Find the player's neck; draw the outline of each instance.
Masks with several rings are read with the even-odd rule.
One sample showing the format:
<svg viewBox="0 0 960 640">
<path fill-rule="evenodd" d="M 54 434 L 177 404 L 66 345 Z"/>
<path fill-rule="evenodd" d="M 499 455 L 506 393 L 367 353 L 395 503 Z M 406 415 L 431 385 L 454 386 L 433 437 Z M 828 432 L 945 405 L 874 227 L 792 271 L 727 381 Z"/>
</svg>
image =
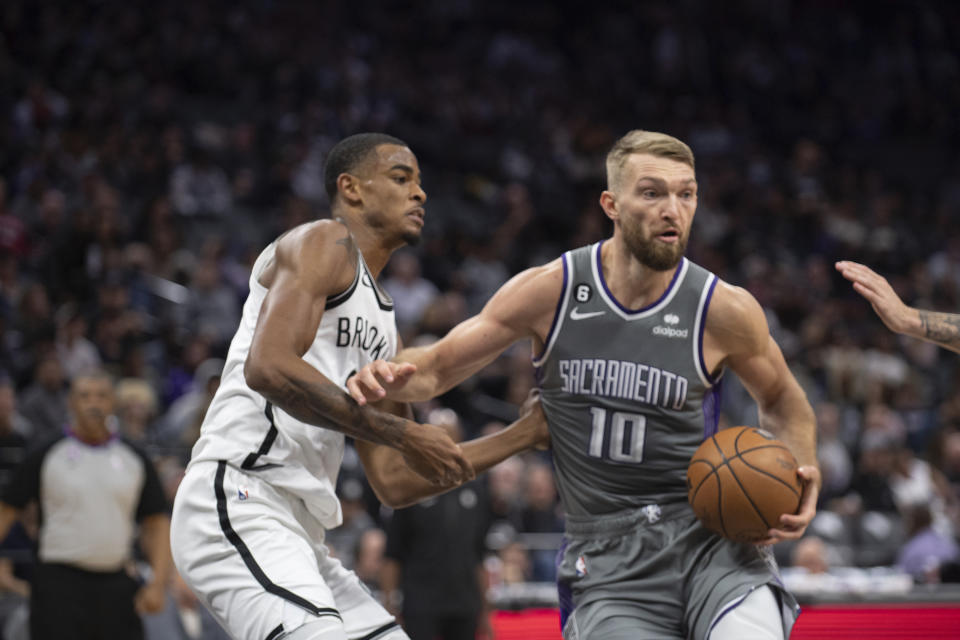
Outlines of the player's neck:
<svg viewBox="0 0 960 640">
<path fill-rule="evenodd" d="M 601 263 L 603 271 L 603 277 L 611 294 L 620 304 L 629 309 L 640 309 L 654 303 L 662 296 L 669 286 L 679 265 L 666 271 L 655 270 L 641 263 L 618 238 L 614 237 L 603 243 L 601 250 Z"/>
<path fill-rule="evenodd" d="M 390 246 L 376 230 L 356 220 L 352 215 L 339 215 L 333 214 L 347 226 L 356 245 L 373 277 L 377 278 L 385 266 L 390 256 L 397 247 Z"/>
</svg>

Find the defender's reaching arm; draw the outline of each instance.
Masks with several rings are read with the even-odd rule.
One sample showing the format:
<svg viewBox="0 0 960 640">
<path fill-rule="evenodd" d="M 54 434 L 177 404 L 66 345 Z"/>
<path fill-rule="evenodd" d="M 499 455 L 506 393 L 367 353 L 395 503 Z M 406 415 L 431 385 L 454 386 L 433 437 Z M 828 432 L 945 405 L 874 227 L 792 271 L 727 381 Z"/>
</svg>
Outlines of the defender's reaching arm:
<svg viewBox="0 0 960 640">
<path fill-rule="evenodd" d="M 432 484 L 410 471 L 397 451 L 386 446 L 357 441 L 356 447 L 368 479 L 380 501 L 393 508 L 406 507 L 426 498 L 440 494 L 464 483 L 458 482 L 443 486 Z M 521 416 L 506 428 L 494 434 L 461 443 L 463 454 L 476 472 L 480 473 L 517 453 L 534 448 L 547 448 L 549 441 L 546 421 L 536 393 L 533 391 L 521 410 Z M 395 412 L 409 412 L 408 405 L 383 401 Z"/>
<path fill-rule="evenodd" d="M 439 341 L 426 347 L 403 349 L 392 362 L 378 361 L 365 367 L 347 382 L 348 393 L 361 405 L 386 397 L 404 401 L 423 401 L 439 395 L 459 384 L 491 362 L 516 341 L 526 338 L 533 339 L 534 350 L 541 349 L 550 327 L 562 287 L 563 269 L 560 259 L 522 272 L 503 285 L 478 315 L 462 322 Z"/>
<path fill-rule="evenodd" d="M 836 262 L 836 268 L 844 277 L 852 282 L 855 290 L 870 302 L 874 310 L 887 327 L 895 332 L 931 342 L 960 354 L 960 314 L 955 314 L 922 310 L 908 306 L 901 300 L 887 280 L 865 265 L 848 261 Z"/>
<path fill-rule="evenodd" d="M 474 475 L 459 449 L 442 429 L 431 425 L 422 425 L 370 407 L 360 407 L 334 383 L 302 359 L 314 339 L 323 314 L 327 297 L 346 289 L 354 279 L 359 251 L 345 226 L 335 221 L 321 221 L 311 225 L 298 228 L 278 240 L 274 261 L 264 272 L 262 284 L 268 288 L 243 373 L 250 387 L 301 421 L 336 430 L 355 438 L 396 448 L 416 472 L 441 485 L 471 479 Z"/>
</svg>

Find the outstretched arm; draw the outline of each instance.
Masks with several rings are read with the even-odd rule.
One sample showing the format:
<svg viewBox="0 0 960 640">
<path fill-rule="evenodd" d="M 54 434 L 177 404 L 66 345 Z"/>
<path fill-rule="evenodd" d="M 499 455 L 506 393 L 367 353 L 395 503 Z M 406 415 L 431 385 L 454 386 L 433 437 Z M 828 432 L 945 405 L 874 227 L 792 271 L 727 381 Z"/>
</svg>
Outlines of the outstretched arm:
<svg viewBox="0 0 960 640">
<path fill-rule="evenodd" d="M 358 250 L 345 226 L 333 221 L 323 221 L 294 230 L 278 241 L 274 264 L 266 269 L 263 277 L 268 290 L 258 320 L 244 372 L 248 385 L 283 410 L 304 422 L 339 431 L 352 437 L 398 449 L 417 472 L 437 483 L 468 480 L 474 476 L 472 471 L 449 436 L 436 426 L 419 424 L 370 407 L 360 407 L 334 383 L 301 358 L 310 347 L 322 318 L 327 297 L 345 289 L 352 281 L 355 274 Z"/>
<path fill-rule="evenodd" d="M 547 335 L 562 289 L 563 270 L 559 259 L 547 265 L 527 270 L 517 275 L 501 287 L 479 314 L 461 323 L 440 340 L 426 347 L 403 349 L 392 362 L 377 361 L 365 367 L 347 382 L 348 393 L 361 405 L 386 397 L 403 401 L 420 401 L 430 399 L 456 386 L 491 362 L 516 341 L 529 337 L 538 348 Z"/>
<path fill-rule="evenodd" d="M 798 514 L 782 516 L 779 528 L 770 530 L 762 543 L 769 544 L 785 539 L 799 539 L 815 515 L 821 480 L 816 455 L 816 425 L 814 413 L 801 387 L 789 369 L 778 346 L 771 336 L 761 307 L 748 291 L 721 282 L 717 286 L 708 314 L 704 348 L 735 372 L 758 405 L 761 427 L 773 433 L 791 449 L 799 464 L 798 472 L 803 482 L 804 488 Z"/>
<path fill-rule="evenodd" d="M 955 314 L 921 310 L 908 306 L 901 300 L 887 280 L 866 266 L 855 262 L 842 261 L 835 264 L 836 268 L 842 275 L 853 283 L 853 288 L 871 303 L 874 310 L 887 327 L 895 332 L 932 342 L 960 354 L 960 314 Z"/>
<path fill-rule="evenodd" d="M 356 446 L 368 480 L 381 502 L 393 508 L 402 508 L 459 486 L 464 482 L 453 482 L 447 485 L 439 486 L 427 482 L 420 476 L 410 471 L 397 451 L 384 446 L 358 441 Z M 537 395 L 534 391 L 523 406 L 520 417 L 506 428 L 494 434 L 461 443 L 463 454 L 476 472 L 480 473 L 513 455 L 532 448 L 546 448 L 549 443 L 546 421 Z M 394 411 L 408 411 L 407 405 L 383 401 L 392 405 Z"/>
</svg>

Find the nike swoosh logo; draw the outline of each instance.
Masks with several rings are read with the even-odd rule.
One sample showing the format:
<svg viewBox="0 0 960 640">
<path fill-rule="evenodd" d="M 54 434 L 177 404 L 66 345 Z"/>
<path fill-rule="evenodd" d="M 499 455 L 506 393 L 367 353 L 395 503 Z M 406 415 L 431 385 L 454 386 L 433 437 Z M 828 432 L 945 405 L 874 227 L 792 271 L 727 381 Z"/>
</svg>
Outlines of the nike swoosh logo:
<svg viewBox="0 0 960 640">
<path fill-rule="evenodd" d="M 577 306 L 570 312 L 570 319 L 575 320 L 585 319 L 598 316 L 605 314 L 605 311 L 588 312 L 584 313 L 579 312 Z"/>
</svg>

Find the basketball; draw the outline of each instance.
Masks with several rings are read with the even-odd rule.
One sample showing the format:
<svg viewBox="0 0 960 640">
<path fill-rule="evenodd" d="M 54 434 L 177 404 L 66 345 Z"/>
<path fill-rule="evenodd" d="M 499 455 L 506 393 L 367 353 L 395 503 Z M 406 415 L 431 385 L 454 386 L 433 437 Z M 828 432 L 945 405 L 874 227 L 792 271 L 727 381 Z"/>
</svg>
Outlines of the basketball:
<svg viewBox="0 0 960 640">
<path fill-rule="evenodd" d="M 790 450 L 769 432 L 754 427 L 740 426 L 722 430 L 705 440 L 693 455 L 687 470 L 688 499 L 696 515 L 707 528 L 725 537 L 738 542 L 754 542 L 766 536 L 768 529 L 778 527 L 781 514 L 796 514 L 799 506 L 802 488 L 797 472 L 797 462 Z"/>
</svg>

